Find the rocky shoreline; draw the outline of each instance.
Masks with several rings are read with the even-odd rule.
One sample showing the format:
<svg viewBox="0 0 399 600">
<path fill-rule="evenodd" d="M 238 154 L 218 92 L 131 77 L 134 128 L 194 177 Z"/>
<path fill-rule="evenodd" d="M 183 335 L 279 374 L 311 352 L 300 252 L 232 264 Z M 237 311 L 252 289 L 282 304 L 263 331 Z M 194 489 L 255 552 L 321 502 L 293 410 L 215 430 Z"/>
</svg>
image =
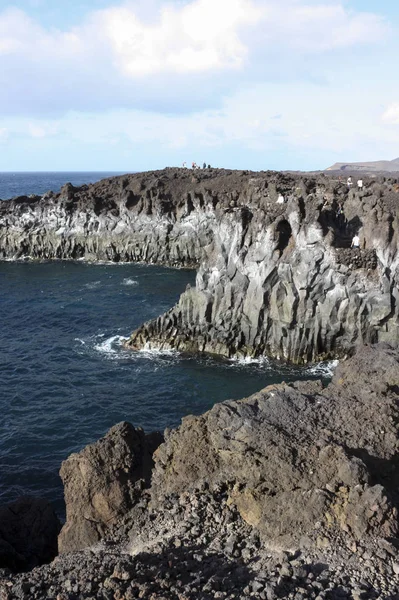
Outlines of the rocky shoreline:
<svg viewBox="0 0 399 600">
<path fill-rule="evenodd" d="M 119 177 L 79 188 L 67 185 L 59 193 L 0 202 L 0 259 L 68 259 L 137 261 L 197 268 L 196 287 L 185 290 L 175 308 L 139 328 L 126 343 L 129 348 L 172 348 L 182 351 L 245 356 L 267 355 L 299 363 L 327 357 L 343 357 L 327 387 L 316 381 L 271 386 L 243 400 L 222 402 L 200 417 L 187 416 L 176 430 L 148 434 L 128 423 L 117 424 L 101 440 L 70 456 L 61 467 L 68 516 L 61 530 L 49 506 L 32 499 L 0 510 L 0 600 L 129 600 L 136 597 L 150 600 L 277 599 L 307 600 L 374 599 L 399 600 L 399 420 L 398 193 L 396 180 L 369 180 L 360 192 L 330 177 L 235 171 L 169 169 L 159 172 Z M 360 232 L 361 251 L 349 249 L 352 234 Z"/>
<path fill-rule="evenodd" d="M 397 347 L 399 341 L 398 268 L 398 185 L 395 179 L 366 179 L 362 190 L 354 189 L 333 177 L 269 172 L 255 173 L 246 171 L 167 169 L 162 171 L 122 176 L 79 188 L 67 185 L 57 194 L 48 193 L 41 197 L 23 197 L 0 203 L 0 259 L 68 259 L 134 261 L 197 268 L 196 286 L 183 293 L 177 305 L 165 314 L 141 327 L 133 333 L 127 345 L 132 348 L 171 348 L 186 352 L 203 352 L 225 356 L 267 356 L 299 363 L 346 356 L 360 343 L 388 342 Z M 361 248 L 358 252 L 349 249 L 352 236 L 359 232 Z"/>
<path fill-rule="evenodd" d="M 272 385 L 244 400 L 223 402 L 199 417 L 186 417 L 178 429 L 149 437 L 125 422 L 113 427 L 104 438 L 68 458 L 62 466 L 68 517 L 59 538 L 60 555 L 52 563 L 18 575 L 3 568 L 0 572 L 0 598 L 5 600 L 26 599 L 76 600 L 80 599 L 129 600 L 133 598 L 193 600 L 262 598 L 268 600 L 279 598 L 306 599 L 399 599 L 399 461 L 399 352 L 384 345 L 361 347 L 354 357 L 340 364 L 326 389 L 318 382 Z"/>
</svg>

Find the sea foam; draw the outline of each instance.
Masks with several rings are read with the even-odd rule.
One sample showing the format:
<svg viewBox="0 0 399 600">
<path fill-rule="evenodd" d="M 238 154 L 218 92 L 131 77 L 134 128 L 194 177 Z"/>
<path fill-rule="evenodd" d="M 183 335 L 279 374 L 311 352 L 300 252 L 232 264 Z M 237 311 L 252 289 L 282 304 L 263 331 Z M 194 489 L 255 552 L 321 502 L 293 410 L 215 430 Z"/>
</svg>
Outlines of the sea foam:
<svg viewBox="0 0 399 600">
<path fill-rule="evenodd" d="M 138 285 L 138 281 L 134 279 L 130 278 L 126 278 L 124 279 L 123 280 L 122 285 L 129 286 L 134 286 Z"/>
</svg>

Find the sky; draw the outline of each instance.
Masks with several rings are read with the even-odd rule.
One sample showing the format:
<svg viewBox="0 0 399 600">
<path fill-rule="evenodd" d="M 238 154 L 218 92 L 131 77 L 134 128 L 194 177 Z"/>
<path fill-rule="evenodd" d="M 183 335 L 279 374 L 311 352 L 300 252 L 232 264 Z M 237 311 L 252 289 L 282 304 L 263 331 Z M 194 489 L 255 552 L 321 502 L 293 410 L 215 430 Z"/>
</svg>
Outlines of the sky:
<svg viewBox="0 0 399 600">
<path fill-rule="evenodd" d="M 183 161 L 228 168 L 316 170 L 325 168 L 336 162 L 393 159 L 399 157 L 399 78 L 396 71 L 399 52 L 399 0 L 85 0 L 0 0 L 0 171 L 137 171 L 183 165 Z"/>
</svg>

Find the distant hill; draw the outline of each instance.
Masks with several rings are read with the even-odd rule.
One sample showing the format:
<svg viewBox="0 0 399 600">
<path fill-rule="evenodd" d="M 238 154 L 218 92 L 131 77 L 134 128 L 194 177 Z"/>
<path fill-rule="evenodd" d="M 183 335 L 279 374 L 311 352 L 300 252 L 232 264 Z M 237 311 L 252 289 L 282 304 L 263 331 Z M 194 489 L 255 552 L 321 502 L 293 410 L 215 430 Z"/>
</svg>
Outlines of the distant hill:
<svg viewBox="0 0 399 600">
<path fill-rule="evenodd" d="M 367 173 L 386 172 L 399 172 L 399 158 L 389 161 L 384 160 L 378 161 L 365 162 L 343 163 L 336 163 L 330 167 L 325 170 L 328 171 L 359 171 Z"/>
</svg>

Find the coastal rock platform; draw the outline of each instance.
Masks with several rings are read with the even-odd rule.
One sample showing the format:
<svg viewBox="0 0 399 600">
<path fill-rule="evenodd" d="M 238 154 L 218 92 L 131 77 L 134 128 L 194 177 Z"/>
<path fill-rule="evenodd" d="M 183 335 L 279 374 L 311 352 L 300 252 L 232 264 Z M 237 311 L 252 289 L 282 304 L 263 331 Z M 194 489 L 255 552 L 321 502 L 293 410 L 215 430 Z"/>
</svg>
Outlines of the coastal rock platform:
<svg viewBox="0 0 399 600">
<path fill-rule="evenodd" d="M 165 440 L 155 452 L 150 488 L 144 485 L 129 509 L 124 503 L 118 518 L 104 531 L 102 540 L 87 548 L 62 554 L 50 564 L 21 575 L 0 571 L 0 597 L 5 600 L 26 598 L 64 600 L 90 599 L 129 600 L 133 598 L 195 600 L 259 598 L 263 600 L 283 599 L 399 599 L 399 460 L 399 352 L 384 344 L 360 348 L 354 357 L 340 363 L 330 384 L 325 389 L 317 381 L 271 386 L 244 400 L 223 402 L 201 416 L 185 418 L 176 430 L 165 432 Z M 132 427 L 122 423 L 88 450 L 92 458 L 124 432 L 135 432 Z M 63 528 L 74 528 L 73 508 L 81 515 L 94 503 L 84 496 L 86 503 L 66 505 L 71 519 Z M 113 484 L 121 474 L 104 463 L 109 480 L 102 499 L 107 504 L 107 492 L 113 497 Z M 118 446 L 117 461 L 122 467 L 131 453 L 127 435 L 123 435 L 125 442 Z M 78 474 L 86 449 L 69 463 L 70 475 Z M 138 481 L 136 471 L 126 468 L 126 483 Z M 117 465 L 113 454 L 109 464 Z"/>
<path fill-rule="evenodd" d="M 105 437 L 66 460 L 61 468 L 68 517 L 58 539 L 60 554 L 53 562 L 22 574 L 12 573 L 22 567 L 11 561 L 0 568 L 0 600 L 28 599 L 39 600 L 128 600 L 132 598 L 188 600 L 289 598 L 293 600 L 374 599 L 399 600 L 399 315 L 398 190 L 397 179 L 365 178 L 362 191 L 350 188 L 335 176 L 220 170 L 167 169 L 163 171 L 121 176 L 76 189 L 68 183 L 60 192 L 0 202 L 0 259 L 135 261 L 197 269 L 196 285 L 184 291 L 175 307 L 134 331 L 125 344 L 130 349 L 152 348 L 245 357 L 269 356 L 301 364 L 326 358 L 342 358 L 328 387 L 318 382 L 273 385 L 243 400 L 222 402 L 203 415 L 186 417 L 177 429 L 149 435 L 125 422 L 115 426 Z M 360 249 L 350 248 L 353 235 L 360 236 Z M 21 553 L 10 544 L 13 556 L 19 560 Z"/>
<path fill-rule="evenodd" d="M 349 188 L 337 176 L 218 170 L 165 169 L 161 171 L 116 177 L 76 189 L 68 183 L 58 194 L 49 193 L 41 197 L 23 197 L 0 203 L 0 259 L 77 259 L 99 261 L 137 261 L 197 269 L 196 285 L 183 293 L 177 305 L 158 318 L 145 324 L 132 334 L 126 345 L 132 349 L 149 348 L 173 349 L 186 352 L 204 352 L 228 357 L 265 355 L 298 363 L 345 356 L 361 343 L 387 342 L 397 347 L 399 340 L 399 316 L 398 293 L 399 269 L 398 238 L 399 227 L 398 212 L 399 190 L 396 179 L 365 178 L 363 190 Z M 360 250 L 350 249 L 351 238 L 359 233 Z"/>
</svg>

